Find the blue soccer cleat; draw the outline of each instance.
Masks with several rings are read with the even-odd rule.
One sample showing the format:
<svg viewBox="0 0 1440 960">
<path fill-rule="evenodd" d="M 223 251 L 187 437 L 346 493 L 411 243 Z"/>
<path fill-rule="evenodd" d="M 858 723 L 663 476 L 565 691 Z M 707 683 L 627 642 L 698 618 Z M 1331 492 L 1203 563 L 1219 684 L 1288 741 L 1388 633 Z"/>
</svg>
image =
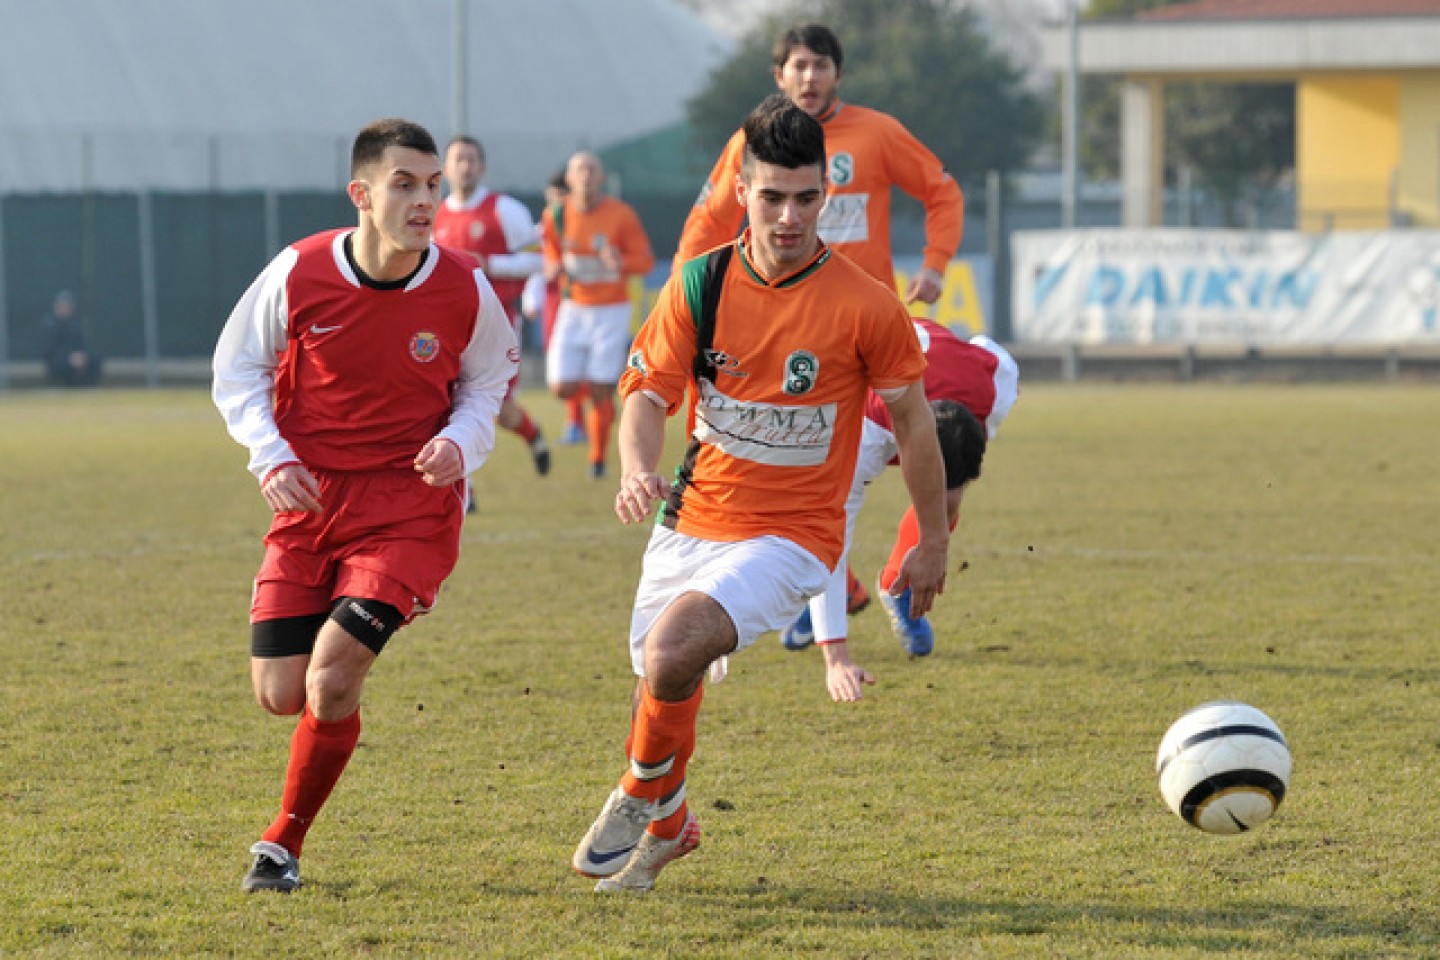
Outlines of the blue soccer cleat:
<svg viewBox="0 0 1440 960">
<path fill-rule="evenodd" d="M 790 624 L 783 629 L 780 634 L 780 641 L 787 650 L 796 651 L 804 649 L 815 642 L 813 625 L 808 603 L 800 615 Z"/>
<path fill-rule="evenodd" d="M 926 656 L 932 652 L 934 644 L 933 628 L 924 617 L 914 618 L 910 617 L 911 591 L 908 587 L 898 596 L 893 596 L 877 582 L 877 593 L 890 621 L 894 635 L 911 656 Z"/>
</svg>

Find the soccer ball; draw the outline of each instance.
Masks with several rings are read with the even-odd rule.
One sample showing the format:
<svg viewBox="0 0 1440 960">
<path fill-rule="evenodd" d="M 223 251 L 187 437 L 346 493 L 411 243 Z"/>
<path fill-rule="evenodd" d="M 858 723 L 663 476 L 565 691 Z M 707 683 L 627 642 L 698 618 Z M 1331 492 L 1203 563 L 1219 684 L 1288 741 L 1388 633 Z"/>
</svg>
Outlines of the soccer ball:
<svg viewBox="0 0 1440 960">
<path fill-rule="evenodd" d="M 1156 766 L 1161 794 L 1171 810 L 1189 824 L 1210 834 L 1237 834 L 1257 827 L 1272 815 L 1286 794 L 1293 763 L 1287 742 L 1277 725 L 1260 709 L 1235 701 L 1215 701 L 1195 707 L 1178 718 L 1164 735 L 1158 751 Z"/>
</svg>

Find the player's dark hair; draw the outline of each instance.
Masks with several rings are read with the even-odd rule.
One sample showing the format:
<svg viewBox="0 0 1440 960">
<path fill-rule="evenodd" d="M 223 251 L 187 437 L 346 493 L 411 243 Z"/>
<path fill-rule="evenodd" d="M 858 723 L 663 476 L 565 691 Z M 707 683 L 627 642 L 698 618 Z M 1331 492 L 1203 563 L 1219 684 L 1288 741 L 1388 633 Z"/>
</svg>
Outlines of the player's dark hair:
<svg viewBox="0 0 1440 960">
<path fill-rule="evenodd" d="M 817 54 L 829 57 L 834 63 L 838 74 L 843 69 L 843 53 L 840 42 L 834 33 L 825 25 L 814 22 L 807 22 L 788 27 L 778 36 L 772 48 L 772 62 L 775 70 L 781 70 L 788 60 L 794 47 L 803 46 Z"/>
<path fill-rule="evenodd" d="M 960 403 L 949 400 L 939 400 L 930 403 L 934 418 L 946 476 L 946 488 L 953 490 L 979 477 L 987 443 L 985 428 L 974 414 Z"/>
<path fill-rule="evenodd" d="M 467 145 L 474 148 L 478 155 L 479 159 L 483 164 L 486 160 L 486 154 L 483 145 L 474 137 L 467 135 L 456 135 L 451 138 L 447 145 L 447 153 L 449 148 L 459 144 Z"/>
<path fill-rule="evenodd" d="M 566 177 L 566 172 L 563 168 L 553 173 L 546 184 L 546 188 L 551 189 L 556 189 L 568 194 L 569 190 L 569 186 Z"/>
<path fill-rule="evenodd" d="M 742 159 L 742 175 L 748 178 L 756 161 L 791 169 L 813 166 L 825 167 L 824 131 L 822 125 L 780 92 L 769 96 L 750 112 L 743 123 L 745 147 Z"/>
<path fill-rule="evenodd" d="M 351 162 L 351 177 L 356 177 L 361 170 L 379 161 L 387 148 L 393 146 L 411 149 L 439 157 L 439 153 L 434 139 L 425 128 L 411 121 L 395 118 L 388 118 L 371 122 L 357 134 L 352 147 Z"/>
</svg>

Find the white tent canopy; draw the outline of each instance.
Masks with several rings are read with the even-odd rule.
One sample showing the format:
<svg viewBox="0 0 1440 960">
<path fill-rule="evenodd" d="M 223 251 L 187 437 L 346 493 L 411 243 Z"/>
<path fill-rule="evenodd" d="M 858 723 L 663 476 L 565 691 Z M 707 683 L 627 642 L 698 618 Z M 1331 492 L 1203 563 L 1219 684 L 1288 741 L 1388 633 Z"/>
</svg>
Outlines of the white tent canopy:
<svg viewBox="0 0 1440 960">
<path fill-rule="evenodd" d="M 441 143 L 454 132 L 454 4 L 466 3 L 466 131 L 484 141 L 489 155 L 489 184 L 498 188 L 535 191 L 575 148 L 598 149 L 681 121 L 685 102 L 729 55 L 734 43 L 671 0 L 49 0 L 0 0 L 0 193 L 164 190 L 329 190 L 346 182 L 350 141 L 361 125 L 380 116 L 403 116 L 425 124 Z"/>
</svg>

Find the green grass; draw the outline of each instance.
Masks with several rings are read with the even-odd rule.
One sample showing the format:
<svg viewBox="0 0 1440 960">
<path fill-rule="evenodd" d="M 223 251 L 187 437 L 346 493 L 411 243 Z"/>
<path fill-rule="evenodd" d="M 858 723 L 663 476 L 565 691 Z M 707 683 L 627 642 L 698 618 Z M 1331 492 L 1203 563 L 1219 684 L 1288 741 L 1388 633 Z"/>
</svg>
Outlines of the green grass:
<svg viewBox="0 0 1440 960">
<path fill-rule="evenodd" d="M 559 448 L 553 475 L 537 481 L 519 442 L 506 436 L 478 482 L 481 510 L 468 524 L 463 557 L 435 613 L 393 640 L 366 687 L 361 747 L 305 847 L 305 888 L 290 898 L 241 894 L 247 848 L 275 812 L 292 722 L 265 716 L 249 696 L 246 609 L 267 515 L 237 447 L 200 391 L 0 395 L 0 578 L 6 627 L 0 650 L 0 956 L 927 957 L 1432 957 L 1440 954 L 1440 818 L 1434 802 L 1440 601 L 1440 393 L 1420 388 L 1092 388 L 1028 385 L 968 498 L 936 624 L 939 649 L 928 660 L 907 661 L 875 607 L 851 621 L 857 657 L 881 677 L 859 705 L 830 703 L 816 653 L 788 654 L 769 636 L 732 662 L 732 678 L 708 691 L 689 787 L 706 839 L 648 898 L 602 899 L 568 870 L 569 855 L 619 773 L 631 682 L 624 638 L 646 528 L 623 528 L 610 513 L 613 484 L 588 481 L 580 449 Z M 1254 702 L 1281 723 L 1296 754 L 1292 793 L 1273 821 L 1241 838 L 1208 837 L 1184 825 L 1163 806 L 1153 776 L 1154 752 L 1167 725 L 1189 706 L 1221 696 Z M 904 499 L 897 470 L 878 482 L 860 522 L 856 569 L 873 577 Z M 533 392 L 526 399 L 555 436 L 559 406 Z"/>
</svg>

